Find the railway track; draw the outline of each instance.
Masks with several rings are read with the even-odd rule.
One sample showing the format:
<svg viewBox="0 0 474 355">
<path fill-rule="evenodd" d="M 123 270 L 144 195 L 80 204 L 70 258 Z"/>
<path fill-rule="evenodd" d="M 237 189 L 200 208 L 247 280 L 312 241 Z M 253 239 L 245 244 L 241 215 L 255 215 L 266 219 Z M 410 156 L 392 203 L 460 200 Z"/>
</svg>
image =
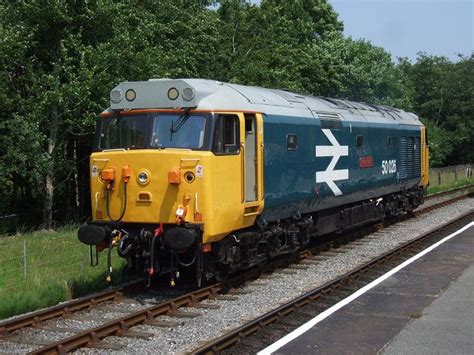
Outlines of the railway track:
<svg viewBox="0 0 474 355">
<path fill-rule="evenodd" d="M 331 255 L 331 249 L 341 247 L 363 235 L 383 227 L 383 225 L 377 225 L 354 231 L 335 240 L 324 241 L 311 249 L 303 251 L 298 255 L 294 255 L 276 260 L 269 264 L 251 270 L 224 282 L 215 284 L 153 305 L 144 307 L 138 310 L 88 329 L 69 329 L 74 335 L 44 344 L 38 341 L 32 353 L 65 353 L 83 347 L 91 347 L 114 350 L 118 349 L 117 344 L 106 342 L 105 338 L 112 335 L 116 336 L 145 338 L 152 335 L 149 333 L 132 331 L 132 327 L 141 324 L 159 327 L 173 327 L 174 321 L 160 321 L 155 318 L 164 315 L 175 319 L 200 316 L 196 310 L 207 308 L 217 308 L 218 306 L 201 302 L 205 300 L 233 300 L 241 291 L 235 288 L 249 280 L 256 279 L 262 275 L 281 268 L 291 267 L 296 268 L 305 266 L 294 264 L 302 260 L 310 263 L 317 253 L 326 253 L 315 257 L 326 257 Z M 18 317 L 0 324 L 0 340 L 15 342 L 22 344 L 35 344 L 34 340 L 30 339 L 26 336 L 18 337 L 17 332 L 26 328 L 41 329 L 53 331 L 55 327 L 48 325 L 49 321 L 59 318 L 67 319 L 85 310 L 91 310 L 106 304 L 129 300 L 124 296 L 130 289 L 139 290 L 144 284 L 133 283 L 124 286 L 106 291 L 69 302 L 44 310 Z M 462 194 L 471 190 L 471 186 L 444 193 L 438 194 L 426 198 L 428 200 L 454 193 L 462 195 L 453 198 L 414 212 L 418 215 L 428 212 L 459 200 L 466 196 Z M 68 331 L 68 329 L 55 329 L 59 331 Z M 209 349 L 220 349 L 213 345 Z"/>
<path fill-rule="evenodd" d="M 309 319 L 346 297 L 347 293 L 351 293 L 364 286 L 403 261 L 462 227 L 473 220 L 474 212 L 470 211 L 462 216 L 414 239 L 388 252 L 333 280 L 298 297 L 230 332 L 205 344 L 199 348 L 194 350 L 192 354 L 217 354 L 236 345 L 239 345 L 230 352 L 235 353 L 254 353 L 277 340 L 280 336 L 272 337 L 272 326 L 283 319 L 288 318 L 295 312 L 305 312 Z M 316 302 L 323 302 L 329 298 L 322 309 L 316 306 L 316 312 L 305 309 Z M 265 335 L 255 336 L 255 334 L 266 329 Z M 296 324 L 292 327 L 288 327 L 288 320 L 284 327 L 288 329 L 297 328 Z M 297 320 L 304 323 L 300 316 Z M 249 337 L 253 339 L 246 342 Z"/>
<path fill-rule="evenodd" d="M 101 292 L 86 296 L 79 299 L 63 303 L 56 306 L 14 318 L 6 322 L 0 324 L 0 339 L 5 339 L 10 334 L 14 333 L 15 331 L 29 327 L 37 327 L 49 320 L 61 317 L 67 317 L 74 313 L 95 307 L 99 304 L 107 302 L 112 302 L 118 300 L 123 299 L 125 292 L 132 288 L 138 287 L 142 287 L 142 282 L 133 282 Z"/>
<path fill-rule="evenodd" d="M 451 196 L 451 197 L 446 199 L 446 201 L 449 201 L 454 198 L 466 196 L 474 192 L 474 184 L 464 186 L 444 191 L 429 195 L 425 197 L 425 203 L 418 209 L 423 210 L 430 207 L 425 206 L 430 203 L 431 203 L 432 200 L 441 199 Z"/>
</svg>

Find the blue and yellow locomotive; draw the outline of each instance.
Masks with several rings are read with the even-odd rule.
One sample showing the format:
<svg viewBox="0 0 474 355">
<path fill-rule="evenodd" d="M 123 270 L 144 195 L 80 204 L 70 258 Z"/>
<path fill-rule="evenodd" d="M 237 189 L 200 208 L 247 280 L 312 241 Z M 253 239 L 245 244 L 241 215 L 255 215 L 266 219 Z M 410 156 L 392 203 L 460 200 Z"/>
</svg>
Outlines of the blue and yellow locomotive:
<svg viewBox="0 0 474 355">
<path fill-rule="evenodd" d="M 97 124 L 94 151 L 90 158 L 92 213 L 92 221 L 79 229 L 78 236 L 81 241 L 99 249 L 117 247 L 119 255 L 127 259 L 129 268 L 148 274 L 170 274 L 172 285 L 182 268 L 194 270 L 198 280 L 216 278 L 263 262 L 281 254 L 294 252 L 308 244 L 312 237 L 344 230 L 413 209 L 423 202 L 424 189 L 428 183 L 428 150 L 425 128 L 416 115 L 394 108 L 320 97 L 309 97 L 285 91 L 252 87 L 198 79 L 160 79 L 140 82 L 122 82 L 110 92 L 110 108 L 101 114 Z"/>
</svg>

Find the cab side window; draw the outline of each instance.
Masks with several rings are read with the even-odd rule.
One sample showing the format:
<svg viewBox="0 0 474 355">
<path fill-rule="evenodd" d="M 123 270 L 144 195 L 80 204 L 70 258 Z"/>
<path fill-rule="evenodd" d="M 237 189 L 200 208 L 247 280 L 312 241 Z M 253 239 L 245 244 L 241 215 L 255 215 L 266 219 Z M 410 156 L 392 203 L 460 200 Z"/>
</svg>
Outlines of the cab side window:
<svg viewBox="0 0 474 355">
<path fill-rule="evenodd" d="M 292 151 L 297 150 L 297 138 L 296 134 L 288 134 L 287 137 L 287 150 Z"/>
<path fill-rule="evenodd" d="M 213 152 L 217 155 L 230 155 L 239 154 L 240 150 L 239 118 L 237 115 L 219 115 L 216 120 L 215 125 L 214 131 L 213 148 Z"/>
<path fill-rule="evenodd" d="M 393 149 L 396 148 L 397 141 L 395 137 L 393 136 L 389 136 L 387 139 L 387 148 Z"/>
</svg>

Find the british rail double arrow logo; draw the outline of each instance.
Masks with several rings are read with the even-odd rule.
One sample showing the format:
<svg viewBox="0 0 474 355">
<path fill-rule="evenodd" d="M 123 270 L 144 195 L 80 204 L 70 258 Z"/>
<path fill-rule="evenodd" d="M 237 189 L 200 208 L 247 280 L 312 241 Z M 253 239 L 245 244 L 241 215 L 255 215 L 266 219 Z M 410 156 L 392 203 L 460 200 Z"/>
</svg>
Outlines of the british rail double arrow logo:
<svg viewBox="0 0 474 355">
<path fill-rule="evenodd" d="M 349 175 L 349 169 L 343 169 L 335 170 L 335 167 L 341 156 L 348 156 L 348 146 L 341 146 L 336 139 L 333 134 L 329 129 L 322 129 L 322 131 L 331 143 L 331 145 L 325 146 L 315 146 L 315 153 L 316 157 L 332 157 L 332 159 L 325 171 L 320 171 L 316 172 L 316 183 L 326 183 L 335 195 L 336 196 L 342 195 L 342 192 L 335 183 L 335 181 L 344 180 L 348 179 Z"/>
</svg>

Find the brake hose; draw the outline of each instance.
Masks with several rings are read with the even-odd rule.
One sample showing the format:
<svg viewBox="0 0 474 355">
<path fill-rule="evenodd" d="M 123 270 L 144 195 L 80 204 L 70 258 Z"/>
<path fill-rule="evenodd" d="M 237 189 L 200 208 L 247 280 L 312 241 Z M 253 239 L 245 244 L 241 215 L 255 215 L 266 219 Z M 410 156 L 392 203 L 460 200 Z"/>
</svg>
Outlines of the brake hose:
<svg viewBox="0 0 474 355">
<path fill-rule="evenodd" d="M 188 263 L 182 262 L 179 258 L 178 254 L 176 254 L 176 258 L 179 264 L 184 267 L 188 267 L 192 265 L 196 260 L 197 257 L 199 253 L 199 248 L 196 248 L 196 250 L 194 256 L 192 258 Z"/>
<path fill-rule="evenodd" d="M 110 220 L 111 221 L 116 223 L 121 221 L 126 211 L 127 205 L 127 182 L 124 182 L 124 203 L 122 211 L 120 217 L 116 220 L 115 220 L 111 217 L 109 208 L 110 206 L 110 193 L 111 189 L 107 189 L 106 192 L 106 210 L 107 216 Z"/>
</svg>

